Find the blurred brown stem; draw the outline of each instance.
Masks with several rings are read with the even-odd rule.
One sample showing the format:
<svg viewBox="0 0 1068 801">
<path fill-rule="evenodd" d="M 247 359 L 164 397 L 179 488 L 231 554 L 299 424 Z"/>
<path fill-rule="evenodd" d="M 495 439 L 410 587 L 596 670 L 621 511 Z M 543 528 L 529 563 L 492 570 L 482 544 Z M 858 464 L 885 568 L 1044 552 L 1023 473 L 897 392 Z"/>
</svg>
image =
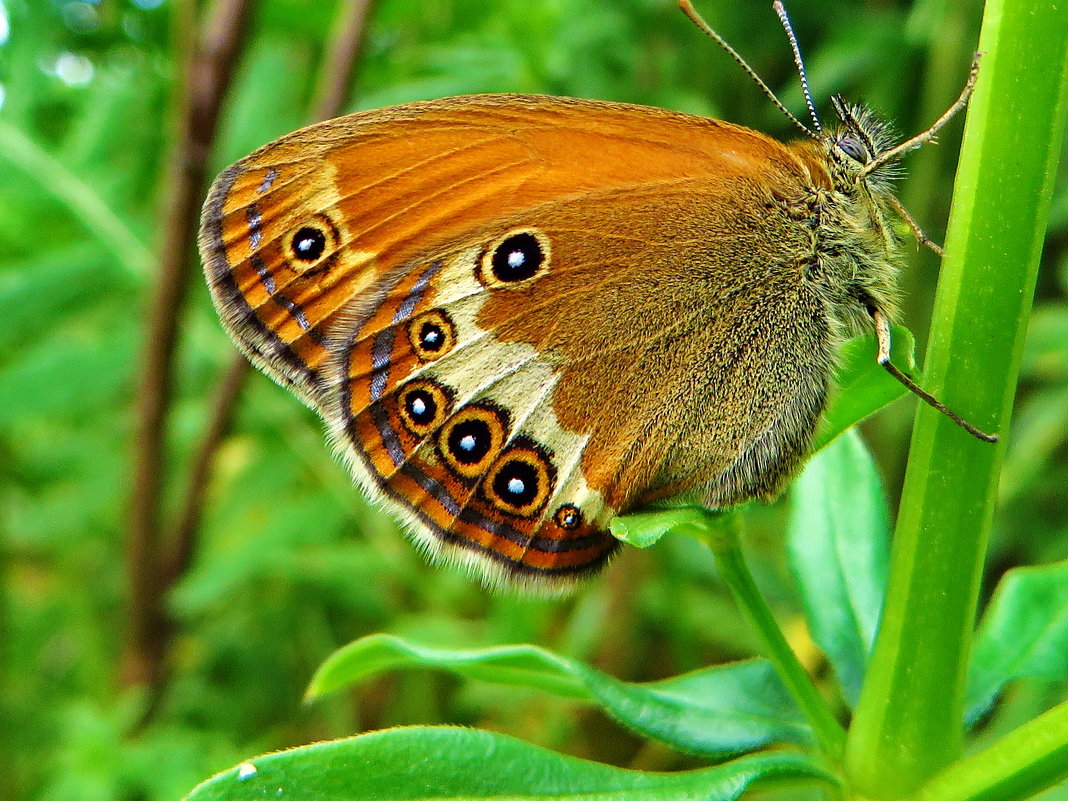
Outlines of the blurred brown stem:
<svg viewBox="0 0 1068 801">
<path fill-rule="evenodd" d="M 215 0 L 197 46 L 189 56 L 182 81 L 184 91 L 179 114 L 180 139 L 172 156 L 167 197 L 163 215 L 159 271 L 148 314 L 136 411 L 136 435 L 128 544 L 129 632 L 123 664 L 123 678 L 127 684 L 152 686 L 159 680 L 166 637 L 161 574 L 161 494 L 166 466 L 164 441 L 165 423 L 173 392 L 173 365 L 179 317 L 189 284 L 194 231 L 206 185 L 206 170 L 222 103 L 247 27 L 252 0 Z"/>
<path fill-rule="evenodd" d="M 251 366 L 244 356 L 238 354 L 231 362 L 217 385 L 209 412 L 207 427 L 191 468 L 189 481 L 173 534 L 167 541 L 174 544 L 161 584 L 166 590 L 174 585 L 191 564 L 195 551 L 205 497 L 217 450 L 228 432 Z"/>
<path fill-rule="evenodd" d="M 189 264 L 200 202 L 207 186 L 206 168 L 217 128 L 219 112 L 248 23 L 251 0 L 218 0 L 209 17 L 202 46 L 189 60 L 186 94 L 180 117 L 183 136 L 174 156 L 176 177 L 167 216 L 160 277 L 150 319 L 139 407 L 139 426 L 130 535 L 130 633 L 124 665 L 126 682 L 149 687 L 149 700 L 141 725 L 154 715 L 166 683 L 166 654 L 173 633 L 164 609 L 165 597 L 194 559 L 206 493 L 218 449 L 230 427 L 250 367 L 242 355 L 235 358 L 225 372 L 214 394 L 204 435 L 190 471 L 186 492 L 173 528 L 164 537 L 160 510 L 165 462 L 164 435 L 166 415 L 172 396 L 172 375 L 178 319 L 189 282 Z M 338 114 L 363 37 L 371 0 L 341 0 L 338 21 L 327 51 L 313 109 L 314 118 Z"/>
<path fill-rule="evenodd" d="M 182 509 L 172 536 L 168 541 L 173 543 L 173 556 L 165 575 L 165 585 L 172 586 L 188 567 L 194 553 L 206 488 L 214 463 L 215 454 L 229 428 L 251 366 L 244 356 L 239 354 L 232 361 L 220 380 L 210 412 L 206 431 L 193 465 Z M 311 121 L 332 117 L 339 113 L 360 47 L 371 0 L 344 0 L 324 64 L 313 106 Z"/>
<path fill-rule="evenodd" d="M 310 116 L 311 121 L 326 119 L 336 116 L 340 113 L 355 65 L 361 51 L 367 20 L 373 5 L 373 0 L 343 0 L 334 29 L 329 49 L 325 55 Z"/>
</svg>

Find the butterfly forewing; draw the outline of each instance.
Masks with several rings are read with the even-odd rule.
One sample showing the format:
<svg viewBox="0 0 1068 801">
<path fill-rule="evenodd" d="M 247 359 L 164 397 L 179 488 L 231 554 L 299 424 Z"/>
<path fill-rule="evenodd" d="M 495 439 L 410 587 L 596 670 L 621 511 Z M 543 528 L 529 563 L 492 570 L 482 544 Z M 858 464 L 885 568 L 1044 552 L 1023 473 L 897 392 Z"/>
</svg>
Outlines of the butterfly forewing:
<svg viewBox="0 0 1068 801">
<path fill-rule="evenodd" d="M 703 485 L 718 504 L 776 490 L 783 477 L 775 465 L 795 462 L 819 411 L 834 342 L 818 300 L 804 285 L 802 270 L 813 236 L 804 225 L 785 225 L 814 176 L 789 148 L 739 126 L 642 107 L 549 98 L 474 96 L 361 113 L 299 131 L 252 154 L 219 176 L 206 205 L 200 242 L 214 299 L 229 332 L 258 365 L 322 412 L 361 484 L 402 512 L 427 550 L 473 565 L 486 578 L 553 587 L 597 568 L 616 547 L 606 528 L 611 516 L 657 497 Z M 769 359 L 781 360 L 780 380 L 769 388 L 745 374 Z M 785 419 L 802 434 L 791 439 L 781 424 Z"/>
</svg>

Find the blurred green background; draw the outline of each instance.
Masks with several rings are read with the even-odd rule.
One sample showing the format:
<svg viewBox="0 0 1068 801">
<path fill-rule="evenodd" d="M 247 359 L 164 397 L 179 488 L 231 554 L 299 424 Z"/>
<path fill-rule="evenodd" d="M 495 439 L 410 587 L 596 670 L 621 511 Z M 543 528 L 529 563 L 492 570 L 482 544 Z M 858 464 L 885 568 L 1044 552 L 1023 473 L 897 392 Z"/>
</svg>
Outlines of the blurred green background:
<svg viewBox="0 0 1068 801">
<path fill-rule="evenodd" d="M 0 0 L 0 766 L 0 799 L 174 799 L 204 777 L 253 753 L 395 724 L 453 722 L 505 731 L 551 748 L 620 765 L 668 769 L 688 764 L 686 758 L 642 742 L 598 714 L 558 699 L 431 674 L 400 674 L 308 707 L 300 701 L 311 672 L 334 648 L 364 634 L 384 630 L 438 645 L 473 646 L 530 641 L 582 659 L 622 679 L 651 679 L 750 654 L 755 647 L 706 556 L 689 540 L 669 538 L 646 553 L 629 549 L 600 577 L 567 600 L 539 601 L 490 594 L 454 570 L 429 568 L 388 519 L 367 505 L 323 441 L 320 422 L 291 396 L 258 374 L 249 380 L 210 477 L 196 550 L 165 603 L 173 625 L 155 695 L 122 670 L 128 646 L 128 536 L 137 386 L 158 252 L 162 245 L 184 59 L 203 16 L 201 4 L 156 0 Z M 729 58 L 695 30 L 668 0 L 382 0 L 373 5 L 344 110 L 478 91 L 538 92 L 644 103 L 728 119 L 789 139 L 795 132 Z M 906 135 L 924 129 L 959 92 L 982 17 L 977 0 L 795 1 L 789 7 L 821 113 L 832 92 L 867 101 Z M 988 585 L 1009 566 L 1068 558 L 1068 185 L 1062 173 L 1055 196 L 993 538 Z M 264 0 L 255 3 L 208 172 L 305 122 L 337 6 L 334 0 Z M 182 506 L 191 462 L 202 438 L 212 392 L 234 353 L 211 307 L 197 264 L 190 260 L 191 292 L 181 317 L 163 487 L 164 529 Z M 800 116 L 804 109 L 786 39 L 768 3 L 704 0 L 697 7 Z M 818 675 L 824 667 L 807 641 L 781 554 L 783 501 L 747 515 L 753 567 L 803 658 Z M 958 119 L 935 145 L 909 157 L 900 197 L 933 238 L 943 238 L 961 125 Z M 900 488 L 913 402 L 905 400 L 865 426 L 892 499 Z M 923 340 L 938 264 L 910 244 L 905 323 Z M 986 726 L 993 730 L 1030 716 L 1059 690 L 1035 682 L 1015 687 Z"/>
</svg>

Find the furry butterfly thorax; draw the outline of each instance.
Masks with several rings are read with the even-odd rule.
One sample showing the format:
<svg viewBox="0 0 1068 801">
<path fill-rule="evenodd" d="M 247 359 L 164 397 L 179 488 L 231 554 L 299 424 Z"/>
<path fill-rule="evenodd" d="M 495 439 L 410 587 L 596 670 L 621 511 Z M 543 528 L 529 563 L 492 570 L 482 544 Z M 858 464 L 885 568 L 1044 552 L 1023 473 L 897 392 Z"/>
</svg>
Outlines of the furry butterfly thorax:
<svg viewBox="0 0 1068 801">
<path fill-rule="evenodd" d="M 875 163 L 891 146 L 887 129 L 866 110 L 837 101 L 839 127 L 786 145 L 740 125 L 648 107 L 546 96 L 473 95 L 360 112 L 304 128 L 260 148 L 219 175 L 204 206 L 199 243 L 213 300 L 226 329 L 255 365 L 318 412 L 359 485 L 405 520 L 414 538 L 430 555 L 468 566 L 488 583 L 555 591 L 600 568 L 618 547 L 607 526 L 613 516 L 684 492 L 715 508 L 777 496 L 803 458 L 824 405 L 838 346 L 847 334 L 895 318 L 899 256 L 888 175 L 893 165 Z"/>
</svg>

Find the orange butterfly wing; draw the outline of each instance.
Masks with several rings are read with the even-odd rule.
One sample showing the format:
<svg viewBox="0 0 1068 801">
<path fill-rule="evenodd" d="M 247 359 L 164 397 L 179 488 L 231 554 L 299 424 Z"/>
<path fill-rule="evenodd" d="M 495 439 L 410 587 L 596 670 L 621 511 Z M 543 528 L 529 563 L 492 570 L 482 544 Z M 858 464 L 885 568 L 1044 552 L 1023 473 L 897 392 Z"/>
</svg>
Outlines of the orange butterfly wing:
<svg viewBox="0 0 1068 801">
<path fill-rule="evenodd" d="M 599 566 L 615 546 L 605 531 L 609 517 L 639 497 L 663 449 L 634 464 L 626 447 L 601 456 L 602 488 L 588 487 L 589 459 L 561 463 L 554 453 L 583 453 L 598 410 L 586 403 L 563 425 L 548 402 L 560 370 L 537 346 L 561 340 L 557 333 L 530 331 L 553 326 L 532 287 L 510 324 L 509 287 L 486 309 L 469 265 L 484 262 L 487 244 L 505 221 L 518 221 L 557 208 L 565 236 L 574 230 L 574 210 L 589 197 L 683 197 L 717 203 L 716 185 L 747 180 L 789 192 L 819 180 L 792 150 L 757 132 L 726 123 L 644 107 L 543 97 L 471 96 L 360 113 L 309 127 L 266 145 L 219 176 L 205 205 L 200 244 L 212 293 L 226 327 L 255 363 L 324 414 L 362 483 L 404 512 L 429 550 L 493 568 L 500 579 L 528 575 L 560 582 Z M 484 461 L 467 470 L 442 451 L 455 432 L 476 431 L 490 444 Z M 525 505 L 509 506 L 490 490 L 498 486 L 536 486 L 540 493 Z M 479 313 L 511 342 L 528 342 L 505 349 L 476 325 Z M 487 402 L 477 380 L 488 371 L 497 376 L 493 392 L 508 404 Z M 612 495 L 610 485 L 629 469 L 637 492 Z M 443 355 L 426 349 L 421 330 L 449 343 Z M 648 355 L 651 346 L 613 362 L 620 370 Z M 541 376 L 545 390 L 528 398 L 532 372 Z M 599 499 L 591 507 L 565 501 L 592 493 Z M 646 202 L 641 214 L 656 214 L 656 204 Z"/>
<path fill-rule="evenodd" d="M 602 190 L 744 173 L 760 176 L 774 170 L 800 174 L 800 163 L 781 144 L 757 132 L 727 123 L 645 107 L 556 98 L 492 95 L 425 102 L 355 114 L 308 127 L 268 144 L 232 166 L 217 178 L 205 205 L 200 241 L 209 281 L 229 330 L 271 376 L 294 386 L 306 400 L 313 400 L 322 387 L 321 369 L 330 355 L 324 344 L 333 323 L 382 275 L 483 225 L 551 201 Z M 332 210 L 324 224 L 331 240 L 321 259 L 307 265 L 294 257 L 284 238 L 305 223 L 309 209 Z"/>
</svg>

